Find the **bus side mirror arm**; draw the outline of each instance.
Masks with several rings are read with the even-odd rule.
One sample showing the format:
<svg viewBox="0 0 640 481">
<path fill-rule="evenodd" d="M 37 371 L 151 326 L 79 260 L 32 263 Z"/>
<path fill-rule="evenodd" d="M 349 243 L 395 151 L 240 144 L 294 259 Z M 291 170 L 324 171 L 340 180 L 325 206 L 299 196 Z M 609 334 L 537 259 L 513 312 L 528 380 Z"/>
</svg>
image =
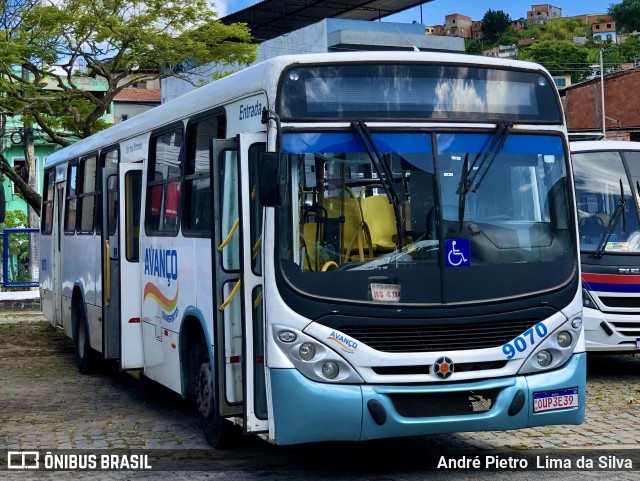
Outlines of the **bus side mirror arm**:
<svg viewBox="0 0 640 481">
<path fill-rule="evenodd" d="M 260 204 L 264 207 L 279 207 L 283 206 L 286 200 L 289 177 L 289 163 L 287 155 L 276 152 L 265 152 L 261 155 L 260 162 L 260 168 L 258 188 L 258 192 Z"/>
<path fill-rule="evenodd" d="M 265 152 L 261 154 L 258 187 L 258 195 L 260 203 L 263 207 L 280 207 L 286 202 L 287 189 L 289 181 L 289 160 L 287 155 L 282 153 L 282 140 L 281 123 L 278 114 L 274 111 L 264 108 L 262 112 L 262 123 L 267 124 L 270 120 L 274 120 L 276 124 L 276 152 Z"/>
</svg>

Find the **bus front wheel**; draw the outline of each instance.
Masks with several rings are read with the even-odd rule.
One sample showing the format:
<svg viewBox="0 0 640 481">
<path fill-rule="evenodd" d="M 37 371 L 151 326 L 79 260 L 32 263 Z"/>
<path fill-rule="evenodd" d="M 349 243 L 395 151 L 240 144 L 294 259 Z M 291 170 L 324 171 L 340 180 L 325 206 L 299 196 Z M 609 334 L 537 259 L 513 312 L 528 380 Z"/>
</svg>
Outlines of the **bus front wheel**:
<svg viewBox="0 0 640 481">
<path fill-rule="evenodd" d="M 76 311 L 76 329 L 75 338 L 76 362 L 79 373 L 84 374 L 89 374 L 94 369 L 96 364 L 95 353 L 91 347 L 87 322 L 83 307 L 79 306 Z"/>
<path fill-rule="evenodd" d="M 230 422 L 224 419 L 219 415 L 214 390 L 212 367 L 207 355 L 204 352 L 204 346 L 200 346 L 197 354 L 200 361 L 196 379 L 196 395 L 199 421 L 206 440 L 213 448 L 223 448 L 231 446 L 234 436 L 234 425 Z"/>
</svg>

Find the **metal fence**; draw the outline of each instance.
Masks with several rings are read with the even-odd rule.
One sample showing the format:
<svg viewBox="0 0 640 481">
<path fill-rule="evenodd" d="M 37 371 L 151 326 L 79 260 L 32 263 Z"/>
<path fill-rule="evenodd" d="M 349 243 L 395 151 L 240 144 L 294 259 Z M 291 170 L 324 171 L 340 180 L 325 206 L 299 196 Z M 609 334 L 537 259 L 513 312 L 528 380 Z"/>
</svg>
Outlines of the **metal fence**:
<svg viewBox="0 0 640 481">
<path fill-rule="evenodd" d="M 40 263 L 39 240 L 39 228 L 5 228 L 0 234 L 2 237 L 2 263 L 0 267 L 1 274 L 0 279 L 0 284 L 5 288 L 20 288 L 37 287 L 39 284 L 39 269 Z"/>
</svg>

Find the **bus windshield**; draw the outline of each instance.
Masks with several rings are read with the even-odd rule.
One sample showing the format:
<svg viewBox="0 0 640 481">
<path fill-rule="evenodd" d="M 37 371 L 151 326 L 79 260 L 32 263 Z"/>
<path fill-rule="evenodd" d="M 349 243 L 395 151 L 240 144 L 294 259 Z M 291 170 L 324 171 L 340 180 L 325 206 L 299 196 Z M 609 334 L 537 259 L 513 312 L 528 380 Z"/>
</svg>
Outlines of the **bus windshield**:
<svg viewBox="0 0 640 481">
<path fill-rule="evenodd" d="M 640 170 L 640 155 L 636 152 L 622 153 L 615 151 L 599 151 L 572 154 L 574 170 L 581 250 L 588 252 L 596 251 L 599 247 L 608 254 L 640 253 L 640 231 L 637 205 L 625 167 L 625 159 L 635 188 Z M 620 216 L 608 227 L 623 194 L 624 196 L 624 219 Z M 605 246 L 599 246 L 609 228 L 610 234 Z"/>
<path fill-rule="evenodd" d="M 283 136 L 283 149 L 290 157 L 293 171 L 290 202 L 278 211 L 279 251 L 283 275 L 294 288 L 316 296 L 352 301 L 427 304 L 477 301 L 524 294 L 556 287 L 567 281 L 575 267 L 567 184 L 567 169 L 562 137 L 555 135 L 533 135 L 510 132 L 510 126 L 493 132 L 477 133 L 373 132 L 369 145 L 358 132 L 288 133 Z M 487 286 L 486 278 L 495 279 L 495 284 Z"/>
</svg>

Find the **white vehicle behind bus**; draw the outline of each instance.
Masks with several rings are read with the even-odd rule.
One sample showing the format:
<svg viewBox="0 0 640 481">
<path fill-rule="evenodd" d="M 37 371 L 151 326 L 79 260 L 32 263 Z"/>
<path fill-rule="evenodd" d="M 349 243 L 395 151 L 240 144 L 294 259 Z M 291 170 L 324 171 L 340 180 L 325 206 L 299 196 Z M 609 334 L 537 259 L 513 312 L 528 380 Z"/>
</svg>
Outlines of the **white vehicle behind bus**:
<svg viewBox="0 0 640 481">
<path fill-rule="evenodd" d="M 640 143 L 617 141 L 582 141 L 570 143 L 575 180 L 581 252 L 585 336 L 587 352 L 640 352 L 640 231 L 638 213 L 640 190 Z"/>
</svg>

